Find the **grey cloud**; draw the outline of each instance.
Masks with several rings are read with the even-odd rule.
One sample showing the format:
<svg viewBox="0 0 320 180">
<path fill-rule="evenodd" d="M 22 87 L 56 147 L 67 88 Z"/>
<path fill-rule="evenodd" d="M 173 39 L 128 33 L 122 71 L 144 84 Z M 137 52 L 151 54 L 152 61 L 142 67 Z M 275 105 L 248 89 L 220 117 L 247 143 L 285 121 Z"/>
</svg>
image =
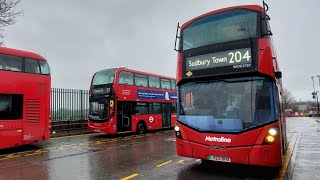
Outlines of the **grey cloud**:
<svg viewBox="0 0 320 180">
<path fill-rule="evenodd" d="M 71 88 L 79 88 L 88 89 L 91 78 L 94 72 L 105 68 L 125 66 L 135 69 L 166 75 L 174 77 L 176 72 L 176 60 L 177 54 L 173 49 L 177 21 L 183 23 L 191 18 L 216 9 L 228 6 L 248 4 L 261 4 L 262 1 L 247 0 L 239 1 L 204 0 L 200 1 L 192 0 L 180 0 L 176 1 L 166 0 L 158 1 L 142 0 L 98 1 L 62 0 L 48 1 L 24 0 L 20 7 L 24 9 L 24 15 L 18 18 L 18 23 L 6 29 L 6 37 L 5 42 L 7 46 L 36 52 L 47 58 L 51 66 L 52 72 L 52 87 Z M 320 4 L 319 0 L 297 1 L 273 1 L 269 0 L 271 23 L 280 66 L 283 72 L 283 77 L 284 86 L 290 90 L 297 99 L 311 99 L 312 83 L 310 76 L 320 74 L 318 57 L 319 45 L 317 17 L 320 17 Z"/>
</svg>

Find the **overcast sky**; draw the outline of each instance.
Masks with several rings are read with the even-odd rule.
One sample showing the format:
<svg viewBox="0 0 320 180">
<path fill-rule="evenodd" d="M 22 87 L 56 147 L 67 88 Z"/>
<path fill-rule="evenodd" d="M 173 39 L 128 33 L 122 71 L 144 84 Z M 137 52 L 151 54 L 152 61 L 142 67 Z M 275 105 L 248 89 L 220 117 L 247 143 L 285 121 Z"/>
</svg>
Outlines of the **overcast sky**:
<svg viewBox="0 0 320 180">
<path fill-rule="evenodd" d="M 111 0 L 99 1 L 77 0 L 23 0 L 20 6 L 23 11 L 16 24 L 5 29 L 5 46 L 35 52 L 45 57 L 51 66 L 52 76 L 52 87 L 63 88 L 88 89 L 92 76 L 96 71 L 108 68 L 124 66 L 130 68 L 175 77 L 177 53 L 173 49 L 177 22 L 183 23 L 194 17 L 210 11 L 229 6 L 251 4 L 262 4 L 262 1 L 244 0 L 225 1 L 219 0 L 163 0 L 159 1 L 151 0 Z M 280 67 L 283 73 L 283 84 L 294 96 L 298 100 L 311 100 L 311 94 L 313 90 L 311 76 L 315 76 L 315 88 L 320 91 L 319 80 L 316 76 L 320 74 L 320 61 L 319 54 L 320 50 L 319 35 L 320 0 L 306 0 L 276 1 L 266 0 L 270 8 L 268 13 L 271 18 L 270 24 L 272 30 Z"/>
</svg>

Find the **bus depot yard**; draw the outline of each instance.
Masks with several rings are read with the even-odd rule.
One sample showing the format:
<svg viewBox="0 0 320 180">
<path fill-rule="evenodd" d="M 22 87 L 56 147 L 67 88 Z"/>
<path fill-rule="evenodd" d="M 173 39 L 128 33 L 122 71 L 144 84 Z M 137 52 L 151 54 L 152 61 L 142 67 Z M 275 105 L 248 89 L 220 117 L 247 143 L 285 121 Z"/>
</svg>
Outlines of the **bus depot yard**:
<svg viewBox="0 0 320 180">
<path fill-rule="evenodd" d="M 245 5 L 228 7 L 212 11 L 190 19 L 181 25 L 177 25 L 174 48 L 177 53 L 176 77 L 172 77 L 123 67 L 104 67 L 92 73 L 88 91 L 51 88 L 51 73 L 49 65 L 50 61 L 36 53 L 2 47 L 0 49 L 0 164 L 0 179 L 201 179 L 320 179 L 320 171 L 316 171 L 320 164 L 320 139 L 318 135 L 320 131 L 320 120 L 312 110 L 307 117 L 288 108 L 288 102 L 283 102 L 287 94 L 283 86 L 282 72 L 280 68 L 275 46 L 272 39 L 273 34 L 270 25 L 269 7 L 264 1 L 262 5 Z M 81 134 L 65 136 L 75 132 Z"/>
<path fill-rule="evenodd" d="M 176 155 L 175 144 L 175 133 L 171 130 L 152 131 L 142 135 L 134 134 L 108 135 L 95 133 L 54 138 L 48 141 L 43 142 L 0 151 L 0 179 L 24 179 L 28 180 L 35 179 L 319 179 L 320 172 L 316 170 L 320 162 L 320 140 L 318 136 L 320 130 L 315 118 L 307 117 L 302 117 L 298 118 L 287 118 L 287 125 L 288 129 L 287 134 L 289 146 L 284 158 L 285 160 L 282 168 L 278 168 L 274 169 L 265 167 L 241 165 L 237 164 L 206 162 L 196 159 L 180 157 Z"/>
</svg>

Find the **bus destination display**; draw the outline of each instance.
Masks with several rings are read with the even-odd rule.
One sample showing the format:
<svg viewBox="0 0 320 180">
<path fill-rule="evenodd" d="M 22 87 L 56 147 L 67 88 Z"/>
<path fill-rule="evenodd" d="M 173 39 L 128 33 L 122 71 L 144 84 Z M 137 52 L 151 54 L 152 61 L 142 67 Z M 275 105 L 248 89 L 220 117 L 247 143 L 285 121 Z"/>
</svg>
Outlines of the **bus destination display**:
<svg viewBox="0 0 320 180">
<path fill-rule="evenodd" d="M 251 68 L 252 64 L 251 49 L 249 48 L 241 48 L 243 49 L 238 49 L 220 52 L 196 56 L 186 58 L 186 71 L 205 69 L 219 67 L 227 66 L 231 66 L 235 69 L 244 68 Z"/>
</svg>

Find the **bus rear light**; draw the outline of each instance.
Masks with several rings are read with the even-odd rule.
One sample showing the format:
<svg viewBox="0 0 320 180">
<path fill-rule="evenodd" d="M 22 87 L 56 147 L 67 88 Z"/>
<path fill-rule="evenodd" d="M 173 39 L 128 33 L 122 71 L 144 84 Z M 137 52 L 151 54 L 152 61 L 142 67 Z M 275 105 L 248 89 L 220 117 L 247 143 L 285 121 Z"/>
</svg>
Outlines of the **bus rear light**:
<svg viewBox="0 0 320 180">
<path fill-rule="evenodd" d="M 52 127 L 51 124 L 52 126 L 52 120 L 51 122 L 52 118 L 51 120 L 51 114 L 49 117 L 49 129 L 53 128 Z"/>
</svg>

